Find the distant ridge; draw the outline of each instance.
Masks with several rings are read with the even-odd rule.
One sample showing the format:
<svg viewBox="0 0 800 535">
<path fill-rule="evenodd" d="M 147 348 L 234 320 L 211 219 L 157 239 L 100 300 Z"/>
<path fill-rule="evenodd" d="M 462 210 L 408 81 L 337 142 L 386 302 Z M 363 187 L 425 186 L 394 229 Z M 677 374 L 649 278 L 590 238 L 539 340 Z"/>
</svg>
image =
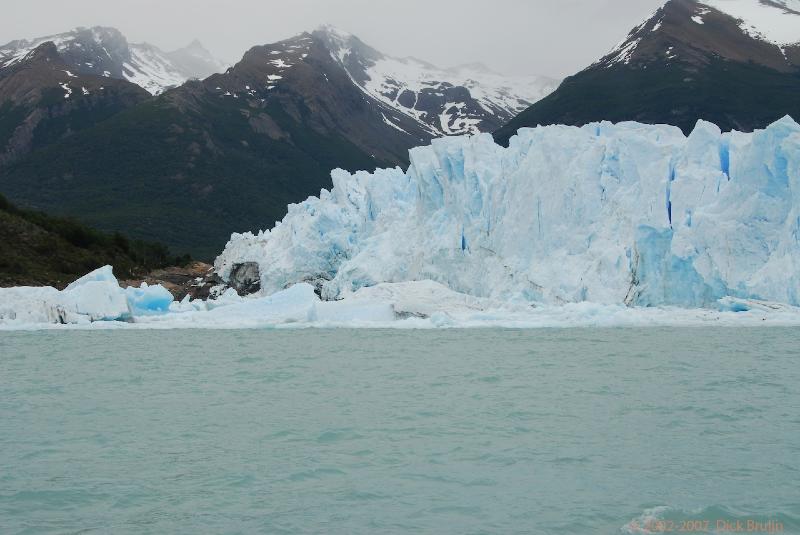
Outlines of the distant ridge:
<svg viewBox="0 0 800 535">
<path fill-rule="evenodd" d="M 78 28 L 69 32 L 26 40 L 17 40 L 0 46 L 0 69 L 20 61 L 33 50 L 45 42 L 52 42 L 72 72 L 125 80 L 138 84 L 152 94 L 159 94 L 167 89 L 180 85 L 191 78 L 204 78 L 216 72 L 223 72 L 227 66 L 215 58 L 196 40 L 184 48 L 171 52 L 165 52 L 153 45 L 146 43 L 129 43 L 123 34 L 115 28 L 97 26 L 90 28 Z"/>
</svg>

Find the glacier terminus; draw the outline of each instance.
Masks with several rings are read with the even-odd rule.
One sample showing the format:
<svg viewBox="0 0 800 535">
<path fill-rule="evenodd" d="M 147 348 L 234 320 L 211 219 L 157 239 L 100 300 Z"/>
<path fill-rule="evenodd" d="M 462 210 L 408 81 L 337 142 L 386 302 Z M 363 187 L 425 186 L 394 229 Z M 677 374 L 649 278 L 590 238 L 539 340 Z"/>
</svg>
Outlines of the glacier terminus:
<svg viewBox="0 0 800 535">
<path fill-rule="evenodd" d="M 737 323 L 770 321 L 800 325 L 800 125 L 788 116 L 754 133 L 722 132 L 716 125 L 700 121 L 688 137 L 674 126 L 602 122 L 579 127 L 557 125 L 520 130 L 505 149 L 487 134 L 439 139 L 410 151 L 410 167 L 354 173 L 334 169 L 332 189 L 289 207 L 287 216 L 270 230 L 234 234 L 214 264 L 218 275 L 228 283 L 243 264 L 258 278 L 255 292 L 245 296 L 222 284 L 210 300 L 171 302 L 158 286 L 122 293 L 109 270 L 102 271 L 90 300 L 83 304 L 73 287 L 62 292 L 20 288 L 0 290 L 0 323 L 9 326 L 54 323 L 96 324 L 108 320 L 146 327 L 216 327 L 281 325 L 426 327 L 499 325 L 518 326 L 681 324 L 713 320 Z M 107 287 L 113 307 L 96 295 Z"/>
<path fill-rule="evenodd" d="M 256 262 L 260 267 L 262 292 L 270 293 L 303 281 L 316 285 L 325 299 L 341 299 L 375 284 L 431 280 L 463 294 L 518 303 L 554 305 L 581 302 L 638 306 L 714 307 L 725 297 L 765 300 L 800 306 L 800 125 L 787 117 L 756 133 L 722 133 L 715 125 L 701 121 L 687 138 L 675 126 L 597 123 L 582 127 L 552 126 L 521 130 L 506 149 L 495 144 L 490 135 L 437 139 L 430 146 L 412 149 L 410 170 L 386 169 L 373 173 L 333 171 L 333 189 L 290 208 L 288 216 L 270 231 L 234 235 L 215 264 L 224 280 L 236 263 Z"/>
</svg>

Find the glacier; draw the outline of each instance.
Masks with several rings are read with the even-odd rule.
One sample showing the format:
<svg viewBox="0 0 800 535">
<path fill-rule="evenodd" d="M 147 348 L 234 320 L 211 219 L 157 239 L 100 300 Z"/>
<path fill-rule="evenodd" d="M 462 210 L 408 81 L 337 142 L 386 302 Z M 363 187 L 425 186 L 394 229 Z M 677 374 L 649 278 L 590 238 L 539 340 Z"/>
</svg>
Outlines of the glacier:
<svg viewBox="0 0 800 535">
<path fill-rule="evenodd" d="M 494 143 L 490 135 L 440 139 L 410 152 L 410 167 L 351 173 L 335 169 L 332 189 L 289 207 L 287 216 L 270 230 L 233 235 L 214 265 L 218 275 L 231 286 L 238 266 L 257 265 L 260 291 L 243 297 L 232 287 L 220 286 L 210 299 L 177 301 L 160 285 L 121 289 L 108 265 L 85 276 L 61 291 L 51 288 L 0 288 L 0 330 L 38 328 L 119 328 L 391 327 L 395 328 L 629 326 L 670 325 L 800 325 L 800 125 L 787 116 L 759 132 L 724 132 L 702 120 L 688 137 L 674 126 L 600 122 L 582 127 L 551 126 L 520 130 L 506 149 Z"/>
<path fill-rule="evenodd" d="M 551 305 L 586 302 L 637 307 L 673 306 L 689 308 L 718 308 L 721 298 L 750 299 L 800 305 L 800 126 L 787 116 L 761 131 L 723 133 L 715 125 L 701 121 L 687 138 L 676 126 L 597 122 L 583 127 L 551 126 L 520 130 L 507 149 L 495 144 L 490 135 L 440 139 L 410 152 L 410 169 L 382 169 L 373 173 L 332 171 L 333 189 L 289 208 L 288 215 L 271 230 L 233 235 L 214 267 L 225 281 L 235 264 L 257 262 L 265 296 L 299 282 L 311 283 L 326 300 L 344 299 L 365 288 L 384 283 L 431 280 L 459 293 L 513 303 Z"/>
</svg>

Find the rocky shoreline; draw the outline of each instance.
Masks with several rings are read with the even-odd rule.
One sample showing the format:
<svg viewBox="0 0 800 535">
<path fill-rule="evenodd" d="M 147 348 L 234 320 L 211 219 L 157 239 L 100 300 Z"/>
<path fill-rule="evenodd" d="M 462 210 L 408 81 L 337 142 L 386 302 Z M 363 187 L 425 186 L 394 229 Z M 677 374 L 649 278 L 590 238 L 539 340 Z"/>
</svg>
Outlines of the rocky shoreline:
<svg viewBox="0 0 800 535">
<path fill-rule="evenodd" d="M 165 288 L 179 301 L 183 299 L 188 295 L 191 299 L 208 299 L 214 287 L 222 284 L 222 280 L 215 274 L 213 266 L 203 262 L 195 261 L 183 267 L 175 266 L 154 270 L 141 279 L 120 280 L 120 286 L 124 288 L 131 287 L 140 287 L 144 281 L 148 286 L 161 285 Z"/>
</svg>

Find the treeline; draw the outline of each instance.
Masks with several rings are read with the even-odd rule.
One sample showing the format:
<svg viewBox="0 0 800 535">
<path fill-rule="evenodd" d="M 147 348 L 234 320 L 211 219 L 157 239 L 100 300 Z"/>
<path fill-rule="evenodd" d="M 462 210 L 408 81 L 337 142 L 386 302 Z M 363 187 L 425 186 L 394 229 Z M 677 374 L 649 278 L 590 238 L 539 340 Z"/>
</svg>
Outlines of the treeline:
<svg viewBox="0 0 800 535">
<path fill-rule="evenodd" d="M 156 269 L 174 265 L 183 266 L 191 261 L 190 255 L 175 255 L 162 243 L 131 239 L 118 232 L 108 233 L 91 228 L 71 218 L 57 217 L 33 210 L 20 209 L 0 194 L 0 284 L 50 284 L 61 286 L 70 279 L 81 275 L 103 265 L 112 265 L 118 278 L 136 278 Z"/>
</svg>

